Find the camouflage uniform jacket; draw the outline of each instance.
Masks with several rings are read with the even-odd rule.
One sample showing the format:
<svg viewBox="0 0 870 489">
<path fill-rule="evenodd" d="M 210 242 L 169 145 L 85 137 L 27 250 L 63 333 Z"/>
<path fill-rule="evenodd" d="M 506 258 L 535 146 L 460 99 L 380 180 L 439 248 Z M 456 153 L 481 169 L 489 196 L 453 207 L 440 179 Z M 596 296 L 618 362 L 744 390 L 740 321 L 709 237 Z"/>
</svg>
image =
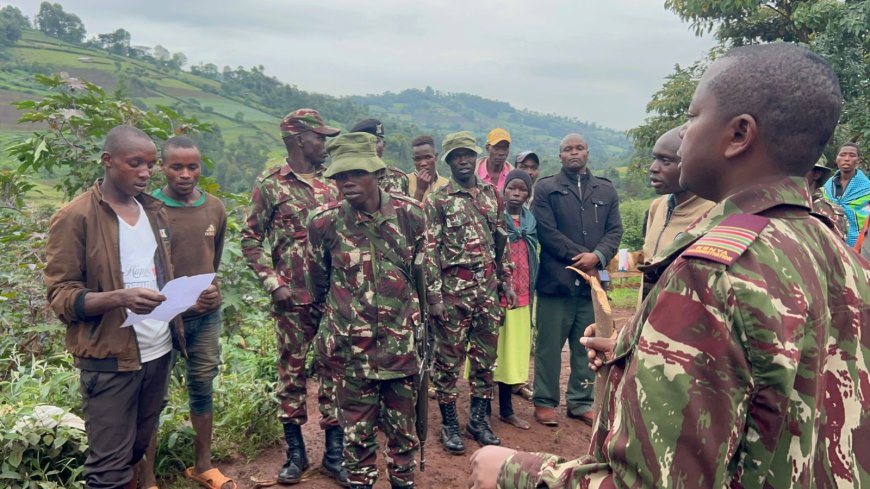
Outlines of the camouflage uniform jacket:
<svg viewBox="0 0 870 489">
<path fill-rule="evenodd" d="M 830 203 L 825 197 L 821 189 L 817 189 L 812 196 L 812 212 L 825 217 L 829 219 L 833 225 L 829 226 L 839 238 L 845 241 L 848 224 L 846 217 L 841 207 Z"/>
<path fill-rule="evenodd" d="M 688 230 L 654 260 L 652 266 L 667 268 L 634 319 L 619 333 L 600 415 L 596 421 L 588 456 L 568 462 L 553 455 L 516 453 L 501 466 L 498 487 L 596 487 L 642 488 L 653 487 L 754 488 L 867 487 L 870 481 L 870 272 L 818 219 L 809 217 L 810 197 L 804 180 L 795 177 L 750 187 L 731 196 L 709 211 L 709 219 Z"/>
<path fill-rule="evenodd" d="M 497 229 L 505 230 L 504 212 L 499 213 L 499 201 L 494 187 L 481 181 L 475 177 L 477 185 L 467 190 L 451 178 L 449 183 L 429 194 L 426 204 L 426 216 L 432 238 L 427 255 L 431 257 L 434 268 L 429 270 L 428 295 L 429 305 L 442 303 L 442 271 L 455 267 L 460 267 L 472 270 L 484 270 L 491 266 L 495 266 L 495 249 L 493 236 Z M 509 246 L 505 246 L 501 267 L 496 271 L 502 284 L 510 284 L 512 271 Z M 482 213 L 486 218 L 486 223 L 483 222 Z M 448 291 L 455 294 L 462 291 Z"/>
<path fill-rule="evenodd" d="M 309 304 L 313 302 L 305 282 L 304 265 L 304 252 L 307 239 L 307 221 L 309 212 L 321 205 L 336 201 L 338 197 L 338 191 L 333 183 L 323 178 L 321 169 L 317 172 L 312 185 L 299 178 L 286 163 L 280 167 L 270 169 L 258 176 L 251 193 L 251 204 L 245 229 L 241 233 L 241 247 L 250 267 L 255 271 L 269 293 L 282 286 L 287 286 L 292 294 L 293 302 L 298 305 Z M 263 246 L 264 240 L 268 240 L 271 248 L 271 258 L 266 253 Z"/>
<path fill-rule="evenodd" d="M 308 230 L 309 240 L 306 250 L 306 266 L 309 271 L 308 282 L 316 303 L 325 305 L 316 351 L 331 370 L 352 377 L 386 380 L 417 374 L 419 368 L 414 334 L 421 321 L 419 300 L 413 285 L 398 267 L 383 255 L 359 228 L 365 226 L 383 238 L 387 248 L 393 250 L 410 266 L 414 256 L 423 249 L 428 236 L 422 206 L 411 198 L 381 192 L 381 209 L 372 216 L 335 202 L 312 212 Z"/>
<path fill-rule="evenodd" d="M 409 178 L 401 169 L 388 165 L 383 175 L 379 181 L 379 186 L 385 191 L 389 193 L 404 195 L 409 197 Z"/>
</svg>

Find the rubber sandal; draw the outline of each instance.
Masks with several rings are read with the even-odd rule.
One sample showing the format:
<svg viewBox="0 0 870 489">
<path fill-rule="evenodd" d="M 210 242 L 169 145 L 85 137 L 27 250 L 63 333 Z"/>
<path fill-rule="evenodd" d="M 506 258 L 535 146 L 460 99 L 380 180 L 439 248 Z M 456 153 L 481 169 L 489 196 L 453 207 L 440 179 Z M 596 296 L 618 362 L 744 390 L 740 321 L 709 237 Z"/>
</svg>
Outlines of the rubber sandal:
<svg viewBox="0 0 870 489">
<path fill-rule="evenodd" d="M 215 467 L 197 475 L 194 467 L 189 467 L 184 472 L 185 477 L 188 479 L 196 482 L 208 489 L 222 489 L 227 482 L 231 483 L 231 489 L 238 489 L 236 482 L 231 478 L 224 475 L 219 469 Z"/>
</svg>

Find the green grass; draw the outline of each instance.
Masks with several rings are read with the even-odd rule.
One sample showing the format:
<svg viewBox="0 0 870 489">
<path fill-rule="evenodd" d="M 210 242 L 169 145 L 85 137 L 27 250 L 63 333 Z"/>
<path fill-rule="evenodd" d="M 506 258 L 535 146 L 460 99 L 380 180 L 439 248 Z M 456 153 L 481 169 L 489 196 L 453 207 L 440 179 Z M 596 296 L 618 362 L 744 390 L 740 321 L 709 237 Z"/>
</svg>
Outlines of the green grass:
<svg viewBox="0 0 870 489">
<path fill-rule="evenodd" d="M 634 309 L 637 305 L 639 291 L 641 278 L 639 277 L 629 277 L 616 284 L 611 283 L 611 289 L 609 292 L 612 307 L 617 308 L 629 308 Z"/>
</svg>

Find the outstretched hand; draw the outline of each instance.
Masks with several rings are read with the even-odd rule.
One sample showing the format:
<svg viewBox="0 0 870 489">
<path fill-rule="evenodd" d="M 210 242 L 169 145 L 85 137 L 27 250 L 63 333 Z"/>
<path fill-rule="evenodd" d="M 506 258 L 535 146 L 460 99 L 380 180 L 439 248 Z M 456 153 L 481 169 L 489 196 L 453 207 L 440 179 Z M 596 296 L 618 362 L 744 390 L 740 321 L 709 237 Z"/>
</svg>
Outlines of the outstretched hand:
<svg viewBox="0 0 870 489">
<path fill-rule="evenodd" d="M 609 338 L 601 338 L 595 337 L 596 331 L 596 325 L 593 323 L 584 330 L 584 336 L 579 340 L 582 345 L 587 348 L 587 355 L 589 362 L 590 369 L 596 371 L 608 361 L 612 359 L 615 345 L 616 333 L 614 330 L 614 335 Z"/>
</svg>

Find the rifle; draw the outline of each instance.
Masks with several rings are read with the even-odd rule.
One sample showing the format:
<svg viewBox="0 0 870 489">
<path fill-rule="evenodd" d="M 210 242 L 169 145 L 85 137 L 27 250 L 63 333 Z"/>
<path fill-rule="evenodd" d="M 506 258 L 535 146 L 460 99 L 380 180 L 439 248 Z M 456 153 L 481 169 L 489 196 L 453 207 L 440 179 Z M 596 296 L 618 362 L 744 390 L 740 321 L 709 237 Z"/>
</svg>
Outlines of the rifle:
<svg viewBox="0 0 870 489">
<path fill-rule="evenodd" d="M 420 472 L 425 471 L 425 444 L 428 432 L 428 392 L 430 359 L 429 352 L 429 327 L 426 288 L 426 281 L 424 263 L 424 255 L 421 251 L 415 258 L 412 267 L 412 275 L 420 306 L 421 320 L 415 339 L 417 351 L 420 358 L 420 371 L 418 375 L 417 396 L 415 408 L 416 413 L 415 426 L 420 444 L 419 450 L 420 456 Z"/>
</svg>

